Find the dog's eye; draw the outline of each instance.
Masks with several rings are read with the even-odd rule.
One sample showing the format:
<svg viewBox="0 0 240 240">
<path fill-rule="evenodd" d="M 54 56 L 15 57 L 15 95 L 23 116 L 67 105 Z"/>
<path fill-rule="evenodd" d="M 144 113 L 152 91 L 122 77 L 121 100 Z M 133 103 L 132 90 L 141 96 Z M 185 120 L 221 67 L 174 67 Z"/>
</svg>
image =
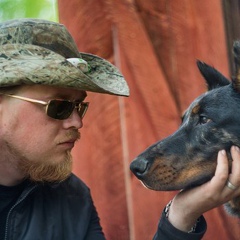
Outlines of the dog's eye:
<svg viewBox="0 0 240 240">
<path fill-rule="evenodd" d="M 207 123 L 211 121 L 212 120 L 208 118 L 205 116 L 201 116 L 200 114 L 199 119 L 199 124 L 201 124 L 202 125 Z"/>
</svg>

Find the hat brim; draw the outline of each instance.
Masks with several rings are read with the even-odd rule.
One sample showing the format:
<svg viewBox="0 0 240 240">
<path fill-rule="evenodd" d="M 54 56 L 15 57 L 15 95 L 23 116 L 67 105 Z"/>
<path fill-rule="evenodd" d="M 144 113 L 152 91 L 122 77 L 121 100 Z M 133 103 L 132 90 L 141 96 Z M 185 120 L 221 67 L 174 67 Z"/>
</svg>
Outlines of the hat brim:
<svg viewBox="0 0 240 240">
<path fill-rule="evenodd" d="M 34 45 L 28 44 L 6 44 L 1 46 L 0 47 L 0 67 L 1 71 L 0 80 L 0 87 L 13 86 L 26 84 L 28 85 L 37 84 L 50 85 L 60 87 L 71 88 L 79 90 L 110 94 L 122 96 L 129 96 L 129 88 L 124 78 L 115 66 L 103 59 L 97 56 L 85 53 L 81 53 L 82 57 L 89 65 L 89 71 L 85 73 L 70 63 L 62 56 L 48 49 Z"/>
</svg>

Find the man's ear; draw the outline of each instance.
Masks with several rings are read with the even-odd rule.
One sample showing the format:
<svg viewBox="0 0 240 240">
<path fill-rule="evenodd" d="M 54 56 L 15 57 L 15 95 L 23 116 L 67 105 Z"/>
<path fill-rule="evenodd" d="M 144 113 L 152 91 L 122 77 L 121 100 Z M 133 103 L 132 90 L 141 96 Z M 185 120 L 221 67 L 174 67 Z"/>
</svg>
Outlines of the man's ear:
<svg viewBox="0 0 240 240">
<path fill-rule="evenodd" d="M 3 96 L 4 95 L 0 94 L 0 106 L 1 108 L 3 97 Z"/>
<path fill-rule="evenodd" d="M 212 90 L 212 89 L 228 85 L 230 82 L 227 78 L 214 68 L 203 62 L 198 60 L 197 63 L 197 65 L 199 69 L 207 84 L 208 90 Z"/>
<path fill-rule="evenodd" d="M 0 94 L 0 122 L 1 124 L 1 120 L 3 108 L 3 96 L 4 95 Z"/>
</svg>

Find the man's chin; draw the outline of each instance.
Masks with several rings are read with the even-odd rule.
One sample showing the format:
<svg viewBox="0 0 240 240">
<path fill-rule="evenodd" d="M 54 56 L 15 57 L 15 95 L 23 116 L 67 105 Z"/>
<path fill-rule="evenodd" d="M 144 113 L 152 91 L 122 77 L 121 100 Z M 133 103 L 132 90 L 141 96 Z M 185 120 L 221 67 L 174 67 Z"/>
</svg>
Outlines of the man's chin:
<svg viewBox="0 0 240 240">
<path fill-rule="evenodd" d="M 29 180 L 33 182 L 40 183 L 57 183 L 65 181 L 70 175 L 71 174 L 71 170 L 69 173 L 64 175 L 58 176 L 47 177 L 39 175 L 39 176 L 34 175 L 33 177 L 33 175 L 29 175 Z"/>
<path fill-rule="evenodd" d="M 21 168 L 23 171 L 25 176 L 28 176 L 31 181 L 38 182 L 60 182 L 66 180 L 70 175 L 72 171 L 72 158 L 70 154 L 70 152 L 65 158 L 63 161 L 52 164 L 49 164 L 45 162 L 43 164 L 42 162 L 38 163 L 33 162 L 29 161 L 24 161 L 23 166 L 22 164 Z"/>
</svg>

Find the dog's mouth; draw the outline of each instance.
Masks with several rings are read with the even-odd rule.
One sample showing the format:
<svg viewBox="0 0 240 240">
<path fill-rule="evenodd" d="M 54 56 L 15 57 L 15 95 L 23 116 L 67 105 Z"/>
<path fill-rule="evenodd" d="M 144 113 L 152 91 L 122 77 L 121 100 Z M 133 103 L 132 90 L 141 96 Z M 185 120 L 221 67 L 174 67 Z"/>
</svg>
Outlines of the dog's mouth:
<svg viewBox="0 0 240 240">
<path fill-rule="evenodd" d="M 197 179 L 198 180 L 189 183 L 179 184 L 181 185 L 172 184 L 160 185 L 159 182 L 150 181 L 143 179 L 139 179 L 143 185 L 147 188 L 151 190 L 158 191 L 173 191 L 184 190 L 188 190 L 199 186 L 209 181 L 213 176 L 205 176 L 205 177 Z"/>
<path fill-rule="evenodd" d="M 130 168 L 136 177 L 148 188 L 152 190 L 161 191 L 171 191 L 185 189 L 189 189 L 201 185 L 206 182 L 210 180 L 213 176 L 216 168 L 216 161 L 210 161 L 206 163 L 198 162 L 194 164 L 189 162 L 187 165 L 183 166 L 180 164 L 166 164 L 167 161 L 162 159 L 155 159 L 152 164 L 144 158 L 137 158 L 131 163 Z"/>
</svg>

